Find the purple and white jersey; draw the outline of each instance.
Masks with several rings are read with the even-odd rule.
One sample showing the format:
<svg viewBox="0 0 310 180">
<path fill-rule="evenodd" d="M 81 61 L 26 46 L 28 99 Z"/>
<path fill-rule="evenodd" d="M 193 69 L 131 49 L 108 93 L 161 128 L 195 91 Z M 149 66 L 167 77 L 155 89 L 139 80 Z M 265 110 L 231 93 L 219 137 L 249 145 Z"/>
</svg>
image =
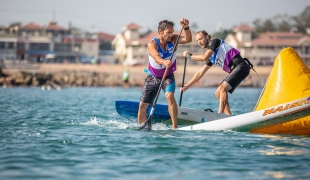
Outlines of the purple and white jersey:
<svg viewBox="0 0 310 180">
<path fill-rule="evenodd" d="M 157 62 L 149 55 L 151 54 L 148 54 L 149 60 L 148 69 L 152 75 L 153 75 L 158 78 L 162 78 L 164 74 L 166 67 L 166 66 L 155 63 Z M 173 48 L 173 43 L 171 42 L 168 43 L 166 50 L 163 50 L 160 45 L 158 38 L 154 38 L 154 40 L 156 43 L 158 48 L 158 52 L 161 57 L 162 58 L 169 61 L 172 54 Z M 176 55 L 174 54 L 172 59 L 171 60 L 172 64 L 169 68 L 167 73 L 166 76 L 168 76 L 173 73 L 176 69 Z M 176 52 L 176 49 L 175 50 Z"/>
<path fill-rule="evenodd" d="M 224 40 L 221 40 L 217 38 L 216 39 L 212 39 L 209 45 L 209 49 L 213 50 L 214 52 L 214 54 L 210 57 L 210 61 L 215 65 L 218 66 L 225 71 L 229 73 L 231 72 L 231 70 L 229 66 L 229 64 L 236 55 L 241 53 L 238 50 L 227 44 L 226 44 Z"/>
</svg>

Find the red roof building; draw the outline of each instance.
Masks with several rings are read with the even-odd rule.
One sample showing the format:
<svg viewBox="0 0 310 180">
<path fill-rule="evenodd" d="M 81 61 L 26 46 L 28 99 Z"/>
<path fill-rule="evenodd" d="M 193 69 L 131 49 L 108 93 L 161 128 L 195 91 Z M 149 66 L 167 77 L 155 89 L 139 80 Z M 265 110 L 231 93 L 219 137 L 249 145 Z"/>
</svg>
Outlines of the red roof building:
<svg viewBox="0 0 310 180">
<path fill-rule="evenodd" d="M 52 22 L 51 21 L 47 27 L 46 25 L 46 29 L 48 30 L 52 30 L 61 31 L 66 30 L 64 27 L 57 25 L 57 23 L 53 21 Z"/>
<path fill-rule="evenodd" d="M 108 34 L 103 32 L 98 32 L 97 34 L 100 41 L 103 41 L 101 40 L 112 42 L 115 37 L 115 35 Z"/>
<path fill-rule="evenodd" d="M 30 23 L 29 23 L 22 27 L 22 29 L 44 29 L 43 26 L 41 26 L 32 22 Z"/>
<path fill-rule="evenodd" d="M 297 32 L 269 32 L 261 34 L 259 37 L 258 37 L 252 40 L 252 45 L 255 46 L 294 46 L 298 45 L 298 41 L 302 38 L 305 37 L 305 34 Z"/>
<path fill-rule="evenodd" d="M 236 34 L 230 34 L 225 38 L 225 42 L 231 45 L 240 51 L 242 57 L 246 57 L 255 65 L 272 65 L 276 57 L 279 53 L 284 47 L 292 47 L 301 57 L 306 63 L 310 64 L 310 36 L 299 32 L 268 32 L 260 34 L 258 37 L 254 38 L 252 37 L 252 33 L 254 29 L 247 25 L 243 24 L 238 26 L 233 29 Z"/>
<path fill-rule="evenodd" d="M 141 26 L 137 25 L 139 24 L 134 23 L 130 23 L 130 24 L 123 26 L 123 28 L 121 29 L 125 30 L 129 29 L 130 30 L 136 30 L 141 29 Z"/>
</svg>

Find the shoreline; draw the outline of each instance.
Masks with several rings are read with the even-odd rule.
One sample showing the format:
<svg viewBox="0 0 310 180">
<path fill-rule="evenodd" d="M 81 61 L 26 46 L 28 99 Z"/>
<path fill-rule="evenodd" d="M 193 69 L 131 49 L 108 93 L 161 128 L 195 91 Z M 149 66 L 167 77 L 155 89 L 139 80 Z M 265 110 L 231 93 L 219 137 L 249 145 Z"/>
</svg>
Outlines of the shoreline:
<svg viewBox="0 0 310 180">
<path fill-rule="evenodd" d="M 65 86 L 69 87 L 76 86 L 120 86 L 123 84 L 122 77 L 123 72 L 128 69 L 130 73 L 129 82 L 130 86 L 142 86 L 147 75 L 143 70 L 147 68 L 147 65 L 128 66 L 109 64 L 33 64 L 33 69 L 22 69 L 24 68 L 16 69 L 12 68 L 8 69 L 2 69 L 2 76 L 0 80 L 0 85 L 9 87 L 13 86 L 35 86 L 50 85 L 51 83 L 58 86 Z M 204 77 L 195 84 L 196 87 L 213 87 L 219 85 L 228 74 L 219 68 L 217 67 L 211 67 Z M 258 83 L 259 77 L 263 87 L 271 71 L 272 66 L 256 66 L 254 68 L 259 76 L 258 78 L 255 72 L 251 69 L 250 74 L 246 80 L 239 85 L 242 86 L 257 87 Z M 204 64 L 199 65 L 187 65 L 184 83 L 188 82 L 193 76 Z M 184 65 L 178 65 L 175 75 L 177 86 L 181 86 L 182 80 L 183 79 Z"/>
</svg>

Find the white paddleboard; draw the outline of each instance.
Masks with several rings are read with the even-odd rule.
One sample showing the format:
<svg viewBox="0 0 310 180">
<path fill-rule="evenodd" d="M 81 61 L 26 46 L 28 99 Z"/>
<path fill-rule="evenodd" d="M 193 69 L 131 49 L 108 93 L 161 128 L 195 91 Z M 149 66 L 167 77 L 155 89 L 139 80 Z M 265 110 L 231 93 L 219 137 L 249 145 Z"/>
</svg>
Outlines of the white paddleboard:
<svg viewBox="0 0 310 180">
<path fill-rule="evenodd" d="M 274 119 L 283 117 L 293 115 L 300 112 L 305 111 L 310 109 L 310 97 L 305 97 L 307 98 L 302 98 L 297 100 L 275 106 L 261 110 L 230 117 L 225 118 L 207 122 L 197 124 L 180 128 L 178 130 L 225 130 L 239 128 L 253 124 L 257 127 L 260 127 L 261 125 L 265 125 L 266 122 L 272 124 Z M 283 118 L 283 121 L 290 121 L 290 118 Z M 280 123 L 282 122 L 277 120 L 273 123 Z M 308 116 L 308 114 L 304 116 Z"/>
<path fill-rule="evenodd" d="M 178 119 L 179 119 L 196 122 L 197 123 L 201 123 L 215 120 L 224 118 L 228 117 L 230 117 L 226 115 L 208 111 L 194 109 L 190 108 L 182 107 L 178 107 Z"/>
</svg>

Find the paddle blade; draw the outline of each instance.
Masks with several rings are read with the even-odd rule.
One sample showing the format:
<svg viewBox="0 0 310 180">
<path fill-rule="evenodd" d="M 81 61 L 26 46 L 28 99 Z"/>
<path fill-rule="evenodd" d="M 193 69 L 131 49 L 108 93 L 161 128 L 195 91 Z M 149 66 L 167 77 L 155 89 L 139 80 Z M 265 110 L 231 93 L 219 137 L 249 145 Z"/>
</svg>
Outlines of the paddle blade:
<svg viewBox="0 0 310 180">
<path fill-rule="evenodd" d="M 152 129 L 152 124 L 151 119 L 152 121 L 152 116 L 149 116 L 149 117 L 145 123 L 137 130 L 142 131 L 151 131 Z"/>
</svg>

